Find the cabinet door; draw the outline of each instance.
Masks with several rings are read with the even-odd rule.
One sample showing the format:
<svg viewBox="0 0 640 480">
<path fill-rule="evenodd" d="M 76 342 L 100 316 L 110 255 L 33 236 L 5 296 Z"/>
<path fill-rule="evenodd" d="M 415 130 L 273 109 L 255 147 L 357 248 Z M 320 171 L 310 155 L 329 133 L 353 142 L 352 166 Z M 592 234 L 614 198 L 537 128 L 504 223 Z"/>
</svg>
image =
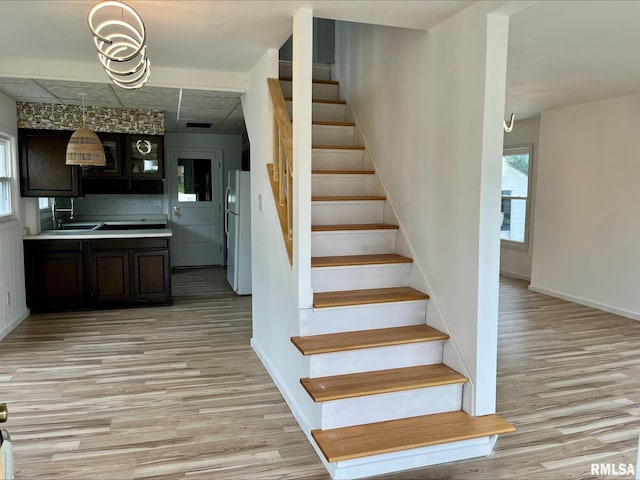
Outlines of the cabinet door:
<svg viewBox="0 0 640 480">
<path fill-rule="evenodd" d="M 82 173 L 83 178 L 121 177 L 123 172 L 122 167 L 122 163 L 121 134 L 113 133 L 98 132 L 97 134 L 101 141 L 105 152 L 106 166 L 94 166 L 83 168 Z"/>
<path fill-rule="evenodd" d="M 79 167 L 66 165 L 66 148 L 72 132 L 67 131 L 29 130 L 22 130 L 19 135 L 20 151 L 20 163 L 21 193 L 23 197 L 76 197 L 80 196 Z"/>
<path fill-rule="evenodd" d="M 134 298 L 141 300 L 156 300 L 169 299 L 170 295 L 170 282 L 169 255 L 168 250 L 152 250 L 148 251 L 133 251 L 134 275 Z"/>
<path fill-rule="evenodd" d="M 59 308 L 71 308 L 84 304 L 83 256 L 81 252 L 51 252 L 49 253 L 39 253 L 28 259 L 30 270 L 27 274 L 29 279 L 29 307 L 35 311 L 44 309 Z"/>
<path fill-rule="evenodd" d="M 91 282 L 91 295 L 94 301 L 98 304 L 105 303 L 122 302 L 130 299 L 129 255 L 128 251 L 103 251 L 91 254 L 90 269 L 92 277 Z"/>
<path fill-rule="evenodd" d="M 163 136 L 141 135 L 126 135 L 126 175 L 132 178 L 164 178 Z"/>
</svg>

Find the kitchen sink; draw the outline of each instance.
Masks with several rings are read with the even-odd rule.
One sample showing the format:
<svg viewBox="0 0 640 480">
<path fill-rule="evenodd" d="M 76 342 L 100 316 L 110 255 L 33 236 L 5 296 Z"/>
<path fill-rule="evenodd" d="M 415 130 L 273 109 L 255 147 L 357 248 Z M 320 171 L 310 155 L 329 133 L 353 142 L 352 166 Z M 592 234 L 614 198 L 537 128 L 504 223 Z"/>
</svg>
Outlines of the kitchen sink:
<svg viewBox="0 0 640 480">
<path fill-rule="evenodd" d="M 136 223 L 109 223 L 107 222 L 98 227 L 97 229 L 102 231 L 107 230 L 126 230 L 149 229 L 162 229 L 167 228 L 166 223 L 148 223 L 144 222 Z"/>
<path fill-rule="evenodd" d="M 60 230 L 71 230 L 76 231 L 97 230 L 104 224 L 100 223 L 93 223 L 77 222 L 75 223 L 67 223 L 61 225 Z"/>
</svg>

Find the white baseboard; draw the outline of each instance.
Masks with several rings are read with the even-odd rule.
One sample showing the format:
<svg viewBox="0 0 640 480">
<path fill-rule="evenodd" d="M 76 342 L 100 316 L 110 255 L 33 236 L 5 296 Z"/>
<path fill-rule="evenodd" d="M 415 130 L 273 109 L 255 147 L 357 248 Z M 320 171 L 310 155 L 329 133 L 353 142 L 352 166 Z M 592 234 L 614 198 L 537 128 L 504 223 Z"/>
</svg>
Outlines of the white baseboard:
<svg viewBox="0 0 640 480">
<path fill-rule="evenodd" d="M 508 278 L 527 281 L 530 282 L 531 278 L 532 277 L 522 274 L 506 270 L 500 270 L 500 275 L 505 277 Z"/>
<path fill-rule="evenodd" d="M 528 286 L 529 290 L 565 300 L 571 302 L 611 313 L 617 315 L 631 319 L 640 321 L 640 313 L 633 312 L 589 300 L 579 297 L 548 289 L 532 284 Z"/>
<path fill-rule="evenodd" d="M 8 325 L 0 331 L 0 341 L 3 339 L 25 319 L 30 315 L 30 310 L 26 309 L 23 314 L 19 316 L 15 319 Z"/>
</svg>

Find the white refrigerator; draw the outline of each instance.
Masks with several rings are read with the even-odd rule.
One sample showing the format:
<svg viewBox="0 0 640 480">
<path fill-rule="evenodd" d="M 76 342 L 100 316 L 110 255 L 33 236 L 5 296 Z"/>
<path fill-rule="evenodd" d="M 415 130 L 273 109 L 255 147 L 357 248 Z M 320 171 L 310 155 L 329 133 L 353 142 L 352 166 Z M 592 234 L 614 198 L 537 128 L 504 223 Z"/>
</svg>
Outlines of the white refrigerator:
<svg viewBox="0 0 640 480">
<path fill-rule="evenodd" d="M 238 295 L 246 295 L 251 294 L 251 226 L 250 209 L 251 203 L 250 180 L 250 172 L 246 171 L 235 170 L 229 172 L 225 203 L 225 232 L 227 236 L 227 280 Z"/>
</svg>

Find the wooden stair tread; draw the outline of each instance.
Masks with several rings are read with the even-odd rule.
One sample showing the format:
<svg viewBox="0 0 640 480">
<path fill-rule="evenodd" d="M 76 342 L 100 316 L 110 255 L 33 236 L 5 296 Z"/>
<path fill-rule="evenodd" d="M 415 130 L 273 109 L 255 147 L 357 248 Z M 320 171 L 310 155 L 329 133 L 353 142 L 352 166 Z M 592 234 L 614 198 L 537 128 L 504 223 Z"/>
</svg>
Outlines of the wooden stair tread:
<svg viewBox="0 0 640 480">
<path fill-rule="evenodd" d="M 325 126 L 338 126 L 351 127 L 355 127 L 355 122 L 351 122 L 329 121 L 321 121 L 315 120 L 317 121 L 312 121 L 312 125 Z"/>
<path fill-rule="evenodd" d="M 312 196 L 312 201 L 322 202 L 323 201 L 382 201 L 386 200 L 386 196 L 372 195 L 359 195 L 351 196 L 337 195 L 332 196 Z"/>
<path fill-rule="evenodd" d="M 335 80 L 321 79 L 314 79 L 313 78 L 312 83 L 324 84 L 333 85 L 338 85 L 339 81 Z M 281 76 L 280 75 L 279 80 L 284 81 L 292 81 L 292 77 L 288 76 Z"/>
<path fill-rule="evenodd" d="M 445 385 L 465 383 L 468 379 L 444 364 L 434 364 L 402 368 L 398 368 L 360 373 L 338 375 L 334 376 L 311 378 L 304 378 L 299 381 L 315 402 L 321 402 L 415 389 Z"/>
<path fill-rule="evenodd" d="M 312 149 L 327 150 L 364 150 L 365 148 L 364 146 L 344 145 L 312 145 Z"/>
<path fill-rule="evenodd" d="M 380 288 L 339 291 L 319 292 L 314 293 L 313 304 L 314 308 L 321 308 L 379 303 L 419 300 L 426 300 L 430 296 L 410 287 L 393 287 L 391 288 Z"/>
<path fill-rule="evenodd" d="M 312 103 L 331 104 L 342 105 L 346 105 L 347 102 L 343 100 L 337 100 L 317 99 L 312 99 Z M 292 101 L 292 97 L 284 97 L 285 102 L 286 101 Z"/>
<path fill-rule="evenodd" d="M 291 337 L 291 341 L 303 355 L 311 355 L 378 347 L 449 339 L 448 335 L 426 325 L 411 326 L 377 329 L 298 337 Z"/>
<path fill-rule="evenodd" d="M 496 415 L 473 417 L 461 411 L 457 411 L 354 426 L 327 430 L 315 430 L 311 432 L 317 444 L 329 462 L 334 462 L 380 454 L 488 436 L 513 432 L 516 428 Z"/>
<path fill-rule="evenodd" d="M 401 263 L 412 263 L 414 259 L 396 254 L 370 254 L 368 255 L 354 255 L 334 256 L 312 257 L 311 262 L 311 267 L 328 267 L 339 266 L 362 265 L 388 264 Z"/>
<path fill-rule="evenodd" d="M 331 231 L 338 231 L 361 230 L 398 230 L 400 226 L 389 224 L 341 224 L 339 225 L 312 225 L 312 232 Z"/>
<path fill-rule="evenodd" d="M 371 175 L 375 174 L 375 170 L 324 170 L 316 169 L 312 170 L 312 174 L 317 175 Z"/>
</svg>

